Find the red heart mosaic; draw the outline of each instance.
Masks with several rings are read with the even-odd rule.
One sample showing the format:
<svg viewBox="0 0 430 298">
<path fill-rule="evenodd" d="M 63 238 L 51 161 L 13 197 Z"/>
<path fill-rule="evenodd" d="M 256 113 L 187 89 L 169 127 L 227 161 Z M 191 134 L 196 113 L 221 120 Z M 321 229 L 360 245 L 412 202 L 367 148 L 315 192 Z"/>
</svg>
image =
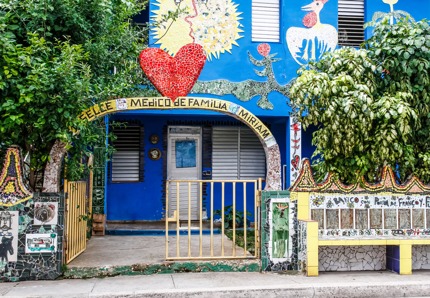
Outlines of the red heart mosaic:
<svg viewBox="0 0 430 298">
<path fill-rule="evenodd" d="M 164 96 L 168 97 L 173 101 L 180 96 L 186 96 L 192 88 L 197 80 L 206 60 L 204 51 L 201 45 L 192 43 L 184 46 L 178 51 L 174 57 L 171 56 L 164 51 L 158 48 L 148 48 L 142 51 L 139 57 L 141 68 L 159 92 Z"/>
<path fill-rule="evenodd" d="M 296 156 L 295 154 L 294 159 L 291 160 L 291 163 L 293 167 L 293 169 L 298 170 L 300 159 L 300 158 L 297 154 Z"/>
</svg>

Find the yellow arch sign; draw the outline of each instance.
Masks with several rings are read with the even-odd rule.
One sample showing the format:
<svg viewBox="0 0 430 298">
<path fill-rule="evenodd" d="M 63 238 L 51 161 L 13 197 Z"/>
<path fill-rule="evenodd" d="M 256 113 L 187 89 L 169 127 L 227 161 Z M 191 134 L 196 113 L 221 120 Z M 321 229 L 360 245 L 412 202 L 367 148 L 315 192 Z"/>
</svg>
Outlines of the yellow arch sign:
<svg viewBox="0 0 430 298">
<path fill-rule="evenodd" d="M 81 113 L 80 118 L 85 120 L 92 121 L 107 114 L 129 110 L 152 110 L 156 109 L 160 110 L 179 109 L 195 109 L 216 111 L 230 115 L 245 123 L 264 141 L 270 140 L 273 136 L 269 129 L 263 124 L 263 122 L 250 112 L 241 106 L 231 102 L 223 100 L 210 98 L 188 97 L 179 97 L 173 102 L 170 98 L 164 97 L 134 97 L 132 98 L 125 98 L 109 100 L 95 105 L 86 110 Z"/>
<path fill-rule="evenodd" d="M 266 179 L 266 190 L 280 190 L 280 157 L 279 148 L 273 135 L 260 119 L 243 107 L 232 102 L 213 98 L 187 97 L 179 97 L 173 102 L 170 98 L 164 97 L 134 97 L 132 98 L 123 98 L 110 100 L 99 103 L 83 111 L 79 117 L 81 119 L 91 121 L 108 114 L 131 110 L 160 110 L 183 109 L 211 110 L 227 114 L 241 121 L 251 128 L 262 141 L 266 154 L 266 162 L 268 166 L 268 171 Z"/>
</svg>

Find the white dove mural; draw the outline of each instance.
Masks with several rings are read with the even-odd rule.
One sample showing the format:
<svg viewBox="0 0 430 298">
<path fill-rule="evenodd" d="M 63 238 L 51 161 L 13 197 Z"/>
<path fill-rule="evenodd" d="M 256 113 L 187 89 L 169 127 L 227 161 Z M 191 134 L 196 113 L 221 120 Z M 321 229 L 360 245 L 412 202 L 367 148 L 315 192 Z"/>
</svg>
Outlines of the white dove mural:
<svg viewBox="0 0 430 298">
<path fill-rule="evenodd" d="M 309 11 L 304 17 L 302 22 L 305 27 L 291 27 L 287 30 L 286 39 L 288 48 L 292 56 L 297 63 L 301 65 L 305 64 L 311 60 L 318 60 L 325 51 L 332 51 L 336 48 L 338 41 L 338 34 L 336 28 L 329 24 L 325 24 L 321 23 L 320 16 L 322 10 L 325 4 L 329 0 L 312 0 L 314 1 L 305 6 L 301 7 L 302 11 Z"/>
</svg>

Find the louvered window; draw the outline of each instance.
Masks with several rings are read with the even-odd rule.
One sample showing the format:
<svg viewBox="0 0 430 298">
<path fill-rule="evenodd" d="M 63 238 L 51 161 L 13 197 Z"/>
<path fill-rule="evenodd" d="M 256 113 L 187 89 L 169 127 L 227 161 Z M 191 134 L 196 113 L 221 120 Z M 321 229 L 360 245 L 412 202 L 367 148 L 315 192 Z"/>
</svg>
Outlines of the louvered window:
<svg viewBox="0 0 430 298">
<path fill-rule="evenodd" d="M 338 12 L 338 41 L 339 45 L 348 46 L 359 46 L 364 40 L 364 0 L 339 0 L 338 5 L 339 5 Z"/>
<path fill-rule="evenodd" d="M 112 182 L 135 182 L 143 180 L 142 170 L 143 166 L 142 150 L 141 142 L 142 138 L 143 128 L 139 126 L 132 125 L 128 125 L 125 127 L 116 127 L 112 129 L 117 138 L 113 143 L 113 145 L 116 150 L 112 157 L 111 166 L 111 176 Z"/>
<path fill-rule="evenodd" d="M 280 13 L 279 0 L 252 0 L 252 41 L 257 42 L 280 42 Z"/>
<path fill-rule="evenodd" d="M 265 177 L 266 168 L 265 167 L 265 153 L 261 143 L 255 134 L 248 127 L 214 127 L 212 139 L 212 179 L 252 179 Z"/>
</svg>

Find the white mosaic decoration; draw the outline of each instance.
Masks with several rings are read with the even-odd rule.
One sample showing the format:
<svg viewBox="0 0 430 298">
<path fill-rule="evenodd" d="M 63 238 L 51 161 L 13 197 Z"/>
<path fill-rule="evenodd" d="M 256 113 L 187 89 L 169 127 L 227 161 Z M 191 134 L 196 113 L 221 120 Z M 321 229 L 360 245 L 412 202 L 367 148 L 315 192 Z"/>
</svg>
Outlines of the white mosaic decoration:
<svg viewBox="0 0 430 298">
<path fill-rule="evenodd" d="M 289 118 L 290 136 L 290 186 L 294 183 L 299 174 L 300 167 L 300 163 L 302 156 L 301 152 L 302 147 L 301 144 L 302 132 L 301 125 L 296 116 L 292 116 Z"/>
<path fill-rule="evenodd" d="M 415 270 L 426 269 L 430 269 L 430 246 L 419 245 L 416 245 L 412 246 L 412 269 Z"/>
<path fill-rule="evenodd" d="M 357 271 L 370 270 L 374 271 L 386 269 L 386 246 L 324 246 L 319 248 L 319 271 Z"/>
<path fill-rule="evenodd" d="M 306 266 L 307 254 L 307 223 L 302 221 L 299 221 L 298 226 L 298 250 L 297 248 L 298 254 L 298 270 L 305 270 Z"/>
</svg>

